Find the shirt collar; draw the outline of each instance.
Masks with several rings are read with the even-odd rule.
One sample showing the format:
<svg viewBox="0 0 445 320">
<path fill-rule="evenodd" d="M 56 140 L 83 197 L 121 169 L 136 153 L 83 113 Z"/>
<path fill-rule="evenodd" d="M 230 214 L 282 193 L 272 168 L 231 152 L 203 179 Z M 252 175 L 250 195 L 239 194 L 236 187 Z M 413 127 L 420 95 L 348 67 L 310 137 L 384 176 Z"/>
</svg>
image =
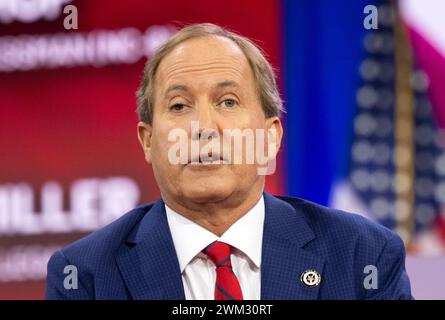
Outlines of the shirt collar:
<svg viewBox="0 0 445 320">
<path fill-rule="evenodd" d="M 263 195 L 255 206 L 239 219 L 220 237 L 214 234 L 178 213 L 165 205 L 168 223 L 172 236 L 178 259 L 181 272 L 182 273 L 191 260 L 203 250 L 209 244 L 217 240 L 228 244 L 242 252 L 259 268 L 261 264 L 261 258 L 263 231 L 265 212 Z"/>
</svg>

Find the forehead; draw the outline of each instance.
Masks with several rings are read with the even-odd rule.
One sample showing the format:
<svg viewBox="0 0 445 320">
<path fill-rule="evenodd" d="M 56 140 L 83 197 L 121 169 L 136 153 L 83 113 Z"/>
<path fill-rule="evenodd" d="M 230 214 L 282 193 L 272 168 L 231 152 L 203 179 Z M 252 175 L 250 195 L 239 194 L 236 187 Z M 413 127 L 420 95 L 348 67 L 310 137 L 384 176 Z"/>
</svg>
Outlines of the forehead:
<svg viewBox="0 0 445 320">
<path fill-rule="evenodd" d="M 176 81 L 192 81 L 196 82 L 203 81 L 211 81 L 210 78 L 215 78 L 214 81 L 229 80 L 233 80 L 238 82 L 247 81 L 252 81 L 253 78 L 251 69 L 248 61 L 241 49 L 231 40 L 223 37 L 211 36 L 195 38 L 184 41 L 177 46 L 162 60 L 159 66 L 156 77 L 156 85 L 162 87 L 167 86 Z"/>
</svg>

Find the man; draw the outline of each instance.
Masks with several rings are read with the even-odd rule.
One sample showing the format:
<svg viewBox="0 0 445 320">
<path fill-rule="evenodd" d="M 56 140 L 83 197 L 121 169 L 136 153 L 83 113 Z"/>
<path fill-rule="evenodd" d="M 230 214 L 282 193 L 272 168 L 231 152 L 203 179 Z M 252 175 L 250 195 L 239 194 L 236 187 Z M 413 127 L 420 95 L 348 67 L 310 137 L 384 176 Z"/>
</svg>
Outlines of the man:
<svg viewBox="0 0 445 320">
<path fill-rule="evenodd" d="M 138 207 L 111 224 L 55 253 L 49 261 L 46 298 L 51 299 L 411 299 L 410 286 L 404 266 L 404 245 L 396 234 L 359 216 L 330 209 L 296 198 L 276 197 L 264 192 L 265 176 L 258 173 L 262 163 L 257 155 L 267 149 L 266 159 L 269 166 L 273 162 L 281 141 L 282 129 L 279 117 L 282 107 L 272 68 L 259 50 L 247 39 L 212 24 L 199 24 L 185 27 L 165 43 L 147 63 L 138 96 L 138 136 L 147 162 L 151 164 L 163 198 L 153 204 Z M 249 163 L 247 141 L 244 148 L 205 148 L 204 142 L 220 144 L 232 141 L 225 134 L 228 129 L 249 130 L 266 133 L 254 137 L 254 161 Z M 67 286 L 64 268 L 75 268 L 78 282 Z M 184 154 L 179 147 L 198 142 L 198 153 Z M 177 137 L 182 132 L 187 134 L 178 146 Z"/>
</svg>

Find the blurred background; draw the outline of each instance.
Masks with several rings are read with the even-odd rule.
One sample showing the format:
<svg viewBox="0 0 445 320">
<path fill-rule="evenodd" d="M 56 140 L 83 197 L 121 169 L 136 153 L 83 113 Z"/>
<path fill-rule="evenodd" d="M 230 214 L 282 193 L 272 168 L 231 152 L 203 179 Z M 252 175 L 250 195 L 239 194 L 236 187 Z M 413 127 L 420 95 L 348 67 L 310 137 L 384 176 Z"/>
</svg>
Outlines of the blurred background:
<svg viewBox="0 0 445 320">
<path fill-rule="evenodd" d="M 0 299 L 40 299 L 44 296 L 46 265 L 51 252 L 109 223 L 137 204 L 154 201 L 160 196 L 150 168 L 146 163 L 136 140 L 135 94 L 145 61 L 161 43 L 184 24 L 210 22 L 226 27 L 252 39 L 264 50 L 277 71 L 278 81 L 287 112 L 283 117 L 285 128 L 285 142 L 280 154 L 277 172 L 268 178 L 267 189 L 274 194 L 287 194 L 363 215 L 396 231 L 404 241 L 408 252 L 407 269 L 411 278 L 413 294 L 418 299 L 445 299 L 445 140 L 445 0 L 366 1 L 362 0 L 259 0 L 192 1 L 170 0 L 157 1 L 135 0 L 117 1 L 95 0 L 0 0 Z M 78 9 L 78 30 L 65 30 L 63 8 L 72 4 Z M 370 11 L 364 10 L 368 4 L 377 7 L 378 28 L 369 28 Z"/>
</svg>

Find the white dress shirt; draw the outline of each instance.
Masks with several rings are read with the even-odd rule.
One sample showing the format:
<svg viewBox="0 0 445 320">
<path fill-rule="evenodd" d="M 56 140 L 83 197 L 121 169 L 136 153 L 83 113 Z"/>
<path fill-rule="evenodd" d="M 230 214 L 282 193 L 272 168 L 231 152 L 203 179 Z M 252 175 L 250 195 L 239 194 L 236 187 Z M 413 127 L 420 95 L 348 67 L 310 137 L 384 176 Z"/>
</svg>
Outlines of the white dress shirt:
<svg viewBox="0 0 445 320">
<path fill-rule="evenodd" d="M 231 257 L 233 270 L 239 281 L 244 300 L 260 300 L 261 278 L 260 270 L 261 264 L 262 242 L 265 211 L 263 197 L 262 197 L 253 208 L 237 221 L 220 237 L 214 234 L 169 208 L 165 206 L 169 226 L 172 236 L 180 267 L 185 294 L 187 300 L 213 300 L 216 278 L 215 264 L 201 251 L 208 245 L 216 240 L 229 244 L 234 248 Z"/>
</svg>

